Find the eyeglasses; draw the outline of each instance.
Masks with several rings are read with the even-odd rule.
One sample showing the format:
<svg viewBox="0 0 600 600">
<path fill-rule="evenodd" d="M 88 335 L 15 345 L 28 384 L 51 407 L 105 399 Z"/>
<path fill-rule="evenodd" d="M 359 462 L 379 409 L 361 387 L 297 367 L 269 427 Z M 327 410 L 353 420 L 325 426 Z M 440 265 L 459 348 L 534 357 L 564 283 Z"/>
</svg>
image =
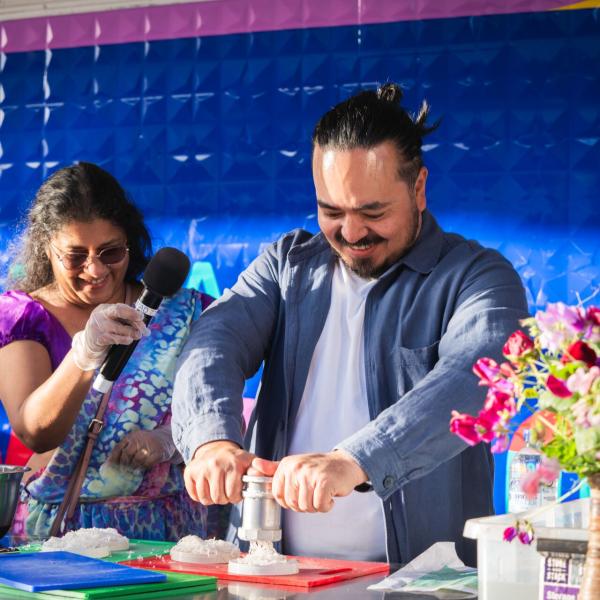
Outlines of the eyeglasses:
<svg viewBox="0 0 600 600">
<path fill-rule="evenodd" d="M 58 259 L 67 270 L 81 269 L 88 265 L 93 259 L 97 258 L 105 265 L 113 265 L 119 263 L 124 260 L 130 249 L 126 245 L 109 247 L 103 249 L 97 254 L 92 254 L 77 252 L 68 252 L 62 253 L 51 243 L 50 243 Z"/>
</svg>

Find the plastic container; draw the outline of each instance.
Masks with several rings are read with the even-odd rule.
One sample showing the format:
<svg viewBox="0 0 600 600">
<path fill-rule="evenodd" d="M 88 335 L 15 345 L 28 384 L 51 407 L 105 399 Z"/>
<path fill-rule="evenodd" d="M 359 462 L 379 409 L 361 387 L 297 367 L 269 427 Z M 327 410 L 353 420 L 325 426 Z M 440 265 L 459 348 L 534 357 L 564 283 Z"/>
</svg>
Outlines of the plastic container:
<svg viewBox="0 0 600 600">
<path fill-rule="evenodd" d="M 464 532 L 465 537 L 477 540 L 478 573 L 478 600 L 534 600 L 538 598 L 540 576 L 541 558 L 537 551 L 535 538 L 531 545 L 523 545 L 517 538 L 510 542 L 503 541 L 504 528 L 514 525 L 516 518 L 529 520 L 533 525 L 536 537 L 551 539 L 588 540 L 589 499 L 585 498 L 561 504 L 550 508 L 538 515 L 528 519 L 530 511 L 517 515 L 507 514 L 468 520 L 465 525 Z"/>
</svg>

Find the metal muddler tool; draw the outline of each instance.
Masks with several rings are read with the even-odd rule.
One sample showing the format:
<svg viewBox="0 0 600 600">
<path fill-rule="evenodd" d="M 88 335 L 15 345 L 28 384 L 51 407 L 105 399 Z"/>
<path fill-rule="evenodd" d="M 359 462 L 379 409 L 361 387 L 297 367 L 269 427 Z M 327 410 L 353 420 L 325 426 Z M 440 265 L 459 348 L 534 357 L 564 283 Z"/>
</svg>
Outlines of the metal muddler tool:
<svg viewBox="0 0 600 600">
<path fill-rule="evenodd" d="M 244 485 L 242 493 L 243 500 L 242 515 L 242 523 L 238 530 L 238 535 L 240 539 L 251 542 L 260 541 L 275 542 L 281 540 L 282 533 L 281 526 L 281 508 L 272 495 L 272 477 L 243 475 L 242 480 Z"/>
</svg>

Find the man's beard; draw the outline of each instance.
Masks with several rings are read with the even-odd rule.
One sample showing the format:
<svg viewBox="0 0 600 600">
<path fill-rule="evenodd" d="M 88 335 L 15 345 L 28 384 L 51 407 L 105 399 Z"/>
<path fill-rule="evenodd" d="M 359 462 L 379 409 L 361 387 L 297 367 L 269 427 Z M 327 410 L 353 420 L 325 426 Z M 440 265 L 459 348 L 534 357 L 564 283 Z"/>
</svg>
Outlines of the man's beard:
<svg viewBox="0 0 600 600">
<path fill-rule="evenodd" d="M 360 277 L 365 279 L 378 278 L 394 263 L 407 253 L 414 244 L 420 231 L 421 223 L 421 214 L 414 203 L 411 215 L 409 235 L 407 236 L 408 242 L 399 252 L 389 257 L 381 265 L 376 265 L 370 257 L 350 259 L 341 255 L 336 249 L 332 247 L 333 250 L 344 263 L 349 268 Z M 387 240 L 374 233 L 368 235 L 353 243 L 349 243 L 342 235 L 340 229 L 335 235 L 335 239 L 339 246 L 357 249 L 367 247 L 372 244 L 375 245 L 385 242 Z"/>
</svg>

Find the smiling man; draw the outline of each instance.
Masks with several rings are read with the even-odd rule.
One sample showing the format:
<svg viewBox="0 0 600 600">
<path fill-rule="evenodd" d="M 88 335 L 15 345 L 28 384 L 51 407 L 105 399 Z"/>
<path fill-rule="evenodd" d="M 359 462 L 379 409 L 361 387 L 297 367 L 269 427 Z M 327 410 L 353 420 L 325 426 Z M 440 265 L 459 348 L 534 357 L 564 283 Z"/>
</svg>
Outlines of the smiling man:
<svg viewBox="0 0 600 600">
<path fill-rule="evenodd" d="M 200 317 L 181 356 L 174 390 L 173 427 L 175 441 L 186 461 L 186 485 L 191 497 L 206 504 L 237 503 L 241 498 L 241 476 L 248 472 L 273 476 L 273 494 L 283 508 L 283 550 L 290 554 L 407 562 L 437 541 L 455 541 L 460 556 L 473 565 L 475 554 L 461 534 L 466 519 L 492 513 L 493 466 L 487 445 L 467 448 L 447 430 L 451 410 L 478 411 L 484 396 L 470 368 L 480 356 L 499 356 L 502 343 L 528 313 L 520 277 L 501 255 L 441 229 L 426 207 L 427 170 L 422 162 L 422 138 L 435 128 L 427 126 L 427 103 L 414 118 L 401 105 L 401 88 L 389 83 L 378 90 L 362 92 L 329 110 L 319 121 L 313 135 L 313 174 L 321 233 L 314 235 L 300 229 L 283 236 L 250 265 L 234 285 Z M 241 398 L 245 379 L 253 375 L 264 360 L 264 371 L 255 411 L 244 441 Z M 230 533 L 234 538 L 240 515 L 235 506 Z"/>
<path fill-rule="evenodd" d="M 319 227 L 334 251 L 350 269 L 363 278 L 377 278 L 390 266 L 401 258 L 416 241 L 421 227 L 422 215 L 426 205 L 425 190 L 427 171 L 424 167 L 420 169 L 415 184 L 409 188 L 406 181 L 400 178 L 398 172 L 399 154 L 392 142 L 384 142 L 373 147 L 345 149 L 315 146 L 313 156 L 313 173 L 317 197 Z"/>
</svg>

